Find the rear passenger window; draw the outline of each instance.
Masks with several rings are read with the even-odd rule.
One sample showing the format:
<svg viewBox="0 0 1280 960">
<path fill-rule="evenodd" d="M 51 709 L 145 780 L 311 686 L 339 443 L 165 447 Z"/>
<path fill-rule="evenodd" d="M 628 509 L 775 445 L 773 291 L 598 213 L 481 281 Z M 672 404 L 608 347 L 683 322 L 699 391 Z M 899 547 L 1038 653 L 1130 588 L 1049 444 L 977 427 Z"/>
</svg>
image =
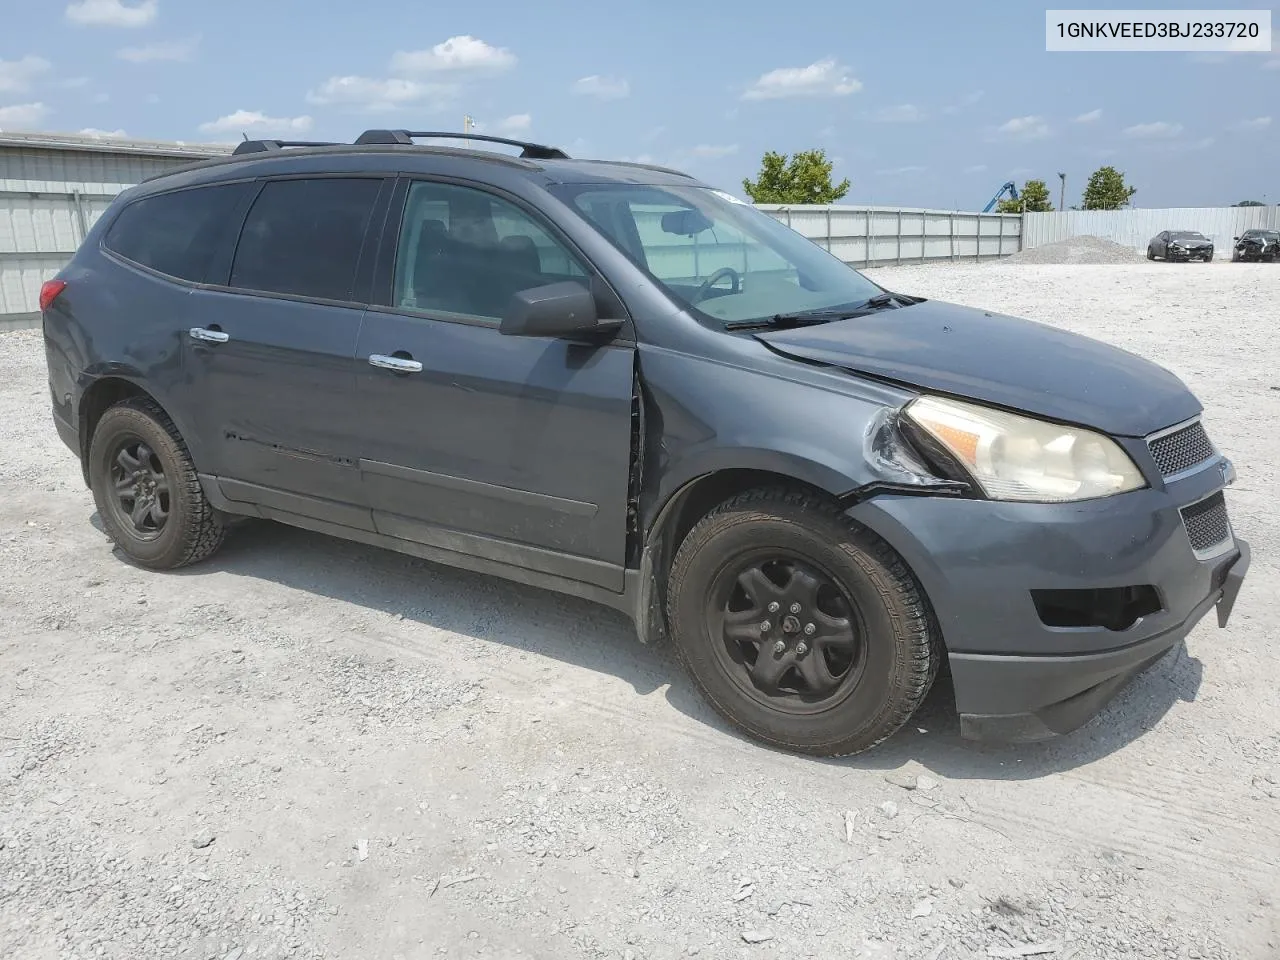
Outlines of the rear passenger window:
<svg viewBox="0 0 1280 960">
<path fill-rule="evenodd" d="M 133 202 L 123 209 L 104 237 L 105 247 L 124 258 L 167 275 L 193 282 L 203 282 L 229 218 L 236 205 L 252 187 L 249 182 L 200 187 L 156 195 Z"/>
<path fill-rule="evenodd" d="M 395 304 L 404 308 L 490 319 L 500 319 L 515 292 L 560 281 L 584 279 L 589 275 L 575 255 L 521 208 L 498 197 L 472 188 L 418 181 L 409 190 L 399 244 L 395 272 Z"/>
<path fill-rule="evenodd" d="M 229 284 L 236 288 L 340 301 L 351 300 L 359 255 L 381 180 L 369 178 L 321 178 L 271 181 L 266 184 L 248 214 L 235 255 Z"/>
</svg>

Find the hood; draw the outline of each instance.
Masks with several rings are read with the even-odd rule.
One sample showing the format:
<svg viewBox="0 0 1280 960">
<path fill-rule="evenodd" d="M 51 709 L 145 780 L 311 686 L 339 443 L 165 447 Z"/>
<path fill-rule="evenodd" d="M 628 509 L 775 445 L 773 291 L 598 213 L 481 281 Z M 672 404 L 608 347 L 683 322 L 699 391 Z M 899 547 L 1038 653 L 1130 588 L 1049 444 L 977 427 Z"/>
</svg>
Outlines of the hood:
<svg viewBox="0 0 1280 960">
<path fill-rule="evenodd" d="M 1207 239 L 1170 239 L 1169 244 L 1192 249 L 1205 247 L 1214 245 L 1212 241 Z"/>
<path fill-rule="evenodd" d="M 1137 437 L 1190 418 L 1201 412 L 1201 405 L 1176 375 L 1150 361 L 1095 340 L 1031 321 L 937 301 L 927 301 L 915 305 L 813 326 L 757 333 L 758 340 L 789 357 L 832 365 L 885 380 L 1027 412 L 1045 418 L 1091 427 L 1113 435 Z"/>
</svg>

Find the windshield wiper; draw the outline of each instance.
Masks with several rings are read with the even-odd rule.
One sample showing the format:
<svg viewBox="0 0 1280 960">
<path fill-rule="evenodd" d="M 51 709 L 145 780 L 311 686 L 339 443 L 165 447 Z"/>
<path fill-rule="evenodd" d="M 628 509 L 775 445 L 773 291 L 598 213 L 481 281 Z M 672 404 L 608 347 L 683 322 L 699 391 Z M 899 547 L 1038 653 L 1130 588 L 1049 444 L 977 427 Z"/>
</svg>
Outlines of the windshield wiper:
<svg viewBox="0 0 1280 960">
<path fill-rule="evenodd" d="M 849 308 L 836 310 L 828 309 L 821 310 L 776 314 L 772 316 L 739 320 L 725 321 L 724 330 L 732 330 L 789 326 L 806 326 L 846 319 L 856 314 Z"/>
<path fill-rule="evenodd" d="M 725 330 L 751 329 L 792 326 L 804 326 L 850 319 L 870 311 L 913 304 L 914 300 L 903 295 L 889 292 L 884 292 L 859 303 L 846 307 L 777 314 L 767 317 L 728 321 L 724 325 Z"/>
</svg>

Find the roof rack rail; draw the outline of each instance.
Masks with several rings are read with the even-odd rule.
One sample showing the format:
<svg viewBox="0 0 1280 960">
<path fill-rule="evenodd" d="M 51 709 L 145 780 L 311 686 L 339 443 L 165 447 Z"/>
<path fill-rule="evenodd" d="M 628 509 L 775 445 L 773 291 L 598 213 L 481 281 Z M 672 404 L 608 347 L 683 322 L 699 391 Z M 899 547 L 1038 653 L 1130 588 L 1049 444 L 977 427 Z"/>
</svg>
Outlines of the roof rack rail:
<svg viewBox="0 0 1280 960">
<path fill-rule="evenodd" d="M 329 141 L 298 141 L 276 140 L 244 140 L 236 146 L 232 153 L 233 156 L 254 153 L 277 151 L 286 147 L 309 147 L 334 146 L 338 143 Z"/>
<path fill-rule="evenodd" d="M 567 153 L 555 147 L 496 136 L 470 133 L 394 130 L 374 130 L 366 130 L 355 140 L 355 144 L 412 144 L 415 138 L 422 139 L 430 138 L 471 140 L 498 143 L 522 148 L 521 157 L 531 159 L 570 159 Z"/>
</svg>

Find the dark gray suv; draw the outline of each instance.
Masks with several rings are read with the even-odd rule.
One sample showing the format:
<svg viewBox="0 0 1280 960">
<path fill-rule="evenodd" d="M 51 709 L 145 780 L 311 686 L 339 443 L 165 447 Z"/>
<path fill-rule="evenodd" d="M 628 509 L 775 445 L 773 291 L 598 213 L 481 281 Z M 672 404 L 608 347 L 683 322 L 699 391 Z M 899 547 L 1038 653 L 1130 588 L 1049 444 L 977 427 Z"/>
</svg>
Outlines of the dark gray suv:
<svg viewBox="0 0 1280 960">
<path fill-rule="evenodd" d="M 555 148 L 506 140 L 519 154 L 415 144 L 452 135 L 370 130 L 351 145 L 246 142 L 229 158 L 199 163 L 125 191 L 41 296 L 55 426 L 79 459 L 105 528 L 127 558 L 150 569 L 175 569 L 213 554 L 234 517 L 267 518 L 591 599 L 628 612 L 646 643 L 669 636 L 702 693 L 731 723 L 766 743 L 823 756 L 861 751 L 892 735 L 921 703 L 945 659 L 965 736 L 1032 740 L 1080 727 L 1128 680 L 1177 644 L 1213 606 L 1224 626 L 1250 561 L 1247 545 L 1233 536 L 1222 492 L 1234 473 L 1201 428 L 1199 401 L 1167 370 L 1113 347 L 1027 321 L 887 291 L 757 209 L 678 172 L 635 164 L 573 160 Z"/>
</svg>

